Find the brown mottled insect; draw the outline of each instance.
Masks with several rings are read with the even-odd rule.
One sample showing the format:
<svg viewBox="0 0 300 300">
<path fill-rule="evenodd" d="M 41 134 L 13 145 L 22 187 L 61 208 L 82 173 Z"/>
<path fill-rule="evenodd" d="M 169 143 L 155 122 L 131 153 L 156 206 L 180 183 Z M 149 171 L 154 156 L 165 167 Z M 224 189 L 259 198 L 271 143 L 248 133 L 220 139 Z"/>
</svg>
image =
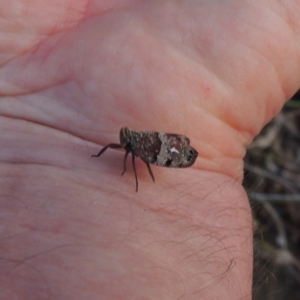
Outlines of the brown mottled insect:
<svg viewBox="0 0 300 300">
<path fill-rule="evenodd" d="M 120 144 L 111 143 L 106 146 L 96 155 L 92 155 L 92 157 L 98 157 L 104 153 L 109 148 L 117 149 L 123 147 L 126 151 L 123 163 L 124 168 L 122 175 L 126 172 L 126 163 L 128 154 L 132 153 L 132 161 L 136 184 L 136 191 L 138 191 L 138 182 L 135 164 L 135 156 L 140 157 L 146 164 L 150 175 L 154 183 L 155 180 L 151 169 L 149 163 L 156 165 L 165 167 L 184 168 L 193 165 L 198 155 L 198 152 L 190 146 L 190 140 L 186 137 L 182 135 L 159 132 L 150 132 L 134 131 L 126 127 L 122 127 L 119 135 L 120 139 Z"/>
</svg>

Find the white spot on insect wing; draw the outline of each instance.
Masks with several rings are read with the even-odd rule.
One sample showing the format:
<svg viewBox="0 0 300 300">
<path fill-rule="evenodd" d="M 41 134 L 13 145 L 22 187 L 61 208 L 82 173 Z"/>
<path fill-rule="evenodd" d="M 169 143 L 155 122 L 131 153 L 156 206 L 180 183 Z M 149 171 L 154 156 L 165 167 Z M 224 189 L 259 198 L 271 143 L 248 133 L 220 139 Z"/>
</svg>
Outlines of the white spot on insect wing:
<svg viewBox="0 0 300 300">
<path fill-rule="evenodd" d="M 172 153 L 176 152 L 175 153 L 179 154 L 179 152 L 175 147 L 171 147 L 173 148 L 170 148 L 170 152 Z"/>
</svg>

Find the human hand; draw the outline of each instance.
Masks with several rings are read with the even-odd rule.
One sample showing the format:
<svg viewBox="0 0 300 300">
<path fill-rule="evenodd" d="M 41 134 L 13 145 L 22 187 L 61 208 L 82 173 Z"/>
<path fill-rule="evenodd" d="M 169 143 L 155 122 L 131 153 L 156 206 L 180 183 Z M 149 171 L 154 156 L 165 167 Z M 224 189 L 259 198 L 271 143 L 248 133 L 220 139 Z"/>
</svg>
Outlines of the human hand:
<svg viewBox="0 0 300 300">
<path fill-rule="evenodd" d="M 23 1 L 13 1 L 5 5 L 5 20 L 2 24 L 2 50 L 0 119 L 1 139 L 1 195 L 0 202 L 2 215 L 1 258 L 1 299 L 251 299 L 252 261 L 252 219 L 247 197 L 241 185 L 245 148 L 266 123 L 278 112 L 284 103 L 299 87 L 299 38 L 298 3 L 291 0 L 286 8 L 278 1 L 252 2 L 186 1 L 115 1 L 31 2 L 30 6 Z M 156 181 L 154 185 L 144 164 L 136 160 L 140 186 L 136 194 L 133 173 L 131 169 L 121 178 L 123 153 L 110 150 L 97 160 L 89 157 L 106 144 L 118 141 L 118 131 L 125 125 L 137 130 L 163 131 L 187 135 L 200 155 L 192 168 L 184 169 L 152 168 Z"/>
</svg>

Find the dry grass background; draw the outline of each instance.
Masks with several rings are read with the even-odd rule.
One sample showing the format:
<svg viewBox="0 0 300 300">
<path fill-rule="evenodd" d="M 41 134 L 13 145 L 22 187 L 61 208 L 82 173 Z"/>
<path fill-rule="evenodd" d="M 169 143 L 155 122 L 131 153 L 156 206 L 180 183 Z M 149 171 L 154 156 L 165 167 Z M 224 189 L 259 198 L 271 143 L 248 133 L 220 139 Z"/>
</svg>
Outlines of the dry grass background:
<svg viewBox="0 0 300 300">
<path fill-rule="evenodd" d="M 245 160 L 245 173 L 244 186 L 248 193 L 252 207 L 255 233 L 254 251 L 255 255 L 254 264 L 254 283 L 253 288 L 254 300 L 295 300 L 300 299 L 300 92 L 294 98 L 287 103 L 280 114 L 267 125 L 249 147 Z"/>
</svg>

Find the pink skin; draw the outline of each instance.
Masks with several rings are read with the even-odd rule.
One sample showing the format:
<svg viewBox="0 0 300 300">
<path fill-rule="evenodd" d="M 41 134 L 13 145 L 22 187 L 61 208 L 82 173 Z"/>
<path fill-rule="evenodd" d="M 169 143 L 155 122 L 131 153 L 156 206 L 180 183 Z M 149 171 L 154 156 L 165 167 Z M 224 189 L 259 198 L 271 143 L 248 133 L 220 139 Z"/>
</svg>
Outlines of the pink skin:
<svg viewBox="0 0 300 300">
<path fill-rule="evenodd" d="M 0 142 L 1 279 L 0 283 L 1 299 L 110 299 L 205 299 L 250 299 L 252 279 L 252 222 L 248 199 L 241 185 L 245 148 L 268 121 L 277 114 L 285 102 L 300 86 L 299 34 L 300 30 L 300 1 L 202 1 L 150 0 L 79 1 L 74 0 L 46 1 L 2 1 L 1 5 Z M 152 182 L 145 165 L 138 159 L 139 192 L 135 193 L 135 182 L 131 166 L 121 177 L 124 152 L 110 149 L 99 158 L 89 158 L 108 143 L 118 143 L 118 132 L 123 125 L 136 130 L 162 131 L 187 135 L 199 153 L 196 163 L 189 169 L 171 169 L 152 166 L 156 182 Z"/>
</svg>

